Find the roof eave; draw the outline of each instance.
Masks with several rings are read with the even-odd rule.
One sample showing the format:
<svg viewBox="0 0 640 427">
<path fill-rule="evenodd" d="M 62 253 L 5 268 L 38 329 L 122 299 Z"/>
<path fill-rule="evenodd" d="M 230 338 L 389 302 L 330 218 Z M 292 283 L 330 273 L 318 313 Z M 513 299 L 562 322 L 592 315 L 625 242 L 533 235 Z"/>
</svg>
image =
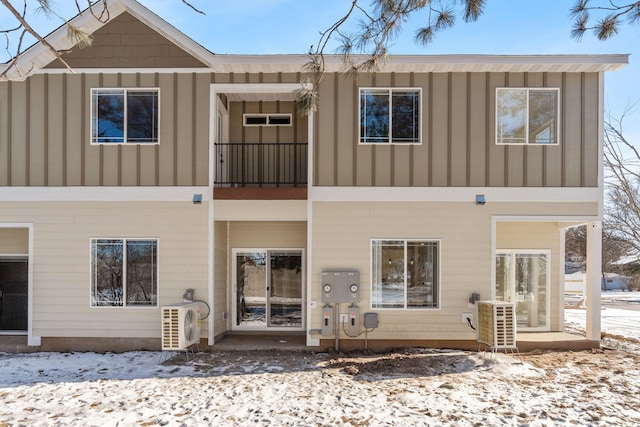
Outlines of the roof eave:
<svg viewBox="0 0 640 427">
<path fill-rule="evenodd" d="M 602 72 L 619 70 L 628 64 L 629 54 L 609 54 L 605 55 L 390 55 L 380 67 L 379 72 Z M 305 55 L 216 55 L 213 59 L 212 69 L 217 72 L 300 72 L 309 58 Z M 325 59 L 325 72 L 343 72 L 345 68 L 339 55 L 327 55 Z"/>
</svg>

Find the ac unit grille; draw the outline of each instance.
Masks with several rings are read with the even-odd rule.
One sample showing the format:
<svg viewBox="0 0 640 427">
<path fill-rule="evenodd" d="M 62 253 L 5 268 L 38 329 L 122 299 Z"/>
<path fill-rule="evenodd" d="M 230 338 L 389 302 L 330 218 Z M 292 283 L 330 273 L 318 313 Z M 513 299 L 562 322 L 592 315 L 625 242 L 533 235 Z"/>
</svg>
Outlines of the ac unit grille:
<svg viewBox="0 0 640 427">
<path fill-rule="evenodd" d="M 179 351 L 187 349 L 191 345 L 199 343 L 200 339 L 200 326 L 198 308 L 197 303 L 186 303 L 162 307 L 162 351 Z"/>
<path fill-rule="evenodd" d="M 516 347 L 516 325 L 515 308 L 514 304 L 494 301 L 481 301 L 477 303 L 478 315 L 478 319 L 477 340 L 489 346 L 493 349 L 512 349 Z"/>
</svg>

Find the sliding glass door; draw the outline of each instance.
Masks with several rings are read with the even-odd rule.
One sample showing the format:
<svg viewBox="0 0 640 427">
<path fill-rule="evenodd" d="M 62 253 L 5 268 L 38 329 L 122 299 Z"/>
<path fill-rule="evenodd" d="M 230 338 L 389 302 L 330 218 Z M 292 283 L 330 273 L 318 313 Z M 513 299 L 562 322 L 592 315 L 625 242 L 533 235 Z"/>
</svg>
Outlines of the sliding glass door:
<svg viewBox="0 0 640 427">
<path fill-rule="evenodd" d="M 303 325 L 302 301 L 303 289 L 303 256 L 301 250 L 291 250 L 235 249 L 234 254 L 234 290 L 233 329 L 257 330 L 271 328 L 301 329 Z"/>
<path fill-rule="evenodd" d="M 496 299 L 500 301 L 512 302 L 516 305 L 517 325 L 519 329 L 540 330 L 549 330 L 549 324 L 549 251 L 505 250 L 498 250 L 496 256 Z"/>
</svg>

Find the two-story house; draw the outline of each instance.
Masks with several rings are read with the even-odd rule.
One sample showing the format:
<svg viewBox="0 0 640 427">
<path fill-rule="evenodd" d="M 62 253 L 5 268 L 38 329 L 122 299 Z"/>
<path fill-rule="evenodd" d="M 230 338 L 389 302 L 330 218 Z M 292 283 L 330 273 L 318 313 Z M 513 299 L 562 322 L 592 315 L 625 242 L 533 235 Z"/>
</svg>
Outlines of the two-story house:
<svg viewBox="0 0 640 427">
<path fill-rule="evenodd" d="M 356 82 L 343 72 L 339 57 L 329 57 L 319 94 L 319 110 L 308 116 L 297 110 L 295 92 L 300 86 L 305 55 L 217 55 L 206 50 L 134 0 L 108 0 L 111 20 L 102 24 L 84 12 L 71 21 L 93 33 L 93 46 L 68 52 L 69 71 L 40 43 L 25 52 L 0 86 L 0 334 L 26 334 L 29 345 L 48 350 L 116 350 L 160 347 L 160 307 L 180 302 L 188 288 L 202 301 L 202 337 L 210 346 L 229 334 L 248 332 L 263 334 L 299 333 L 308 346 L 355 348 L 411 345 L 476 348 L 475 334 L 466 320 L 478 299 L 515 302 L 519 344 L 555 332 L 562 345 L 578 345 L 563 339 L 564 229 L 581 224 L 588 224 L 588 260 L 587 337 L 579 345 L 598 346 L 601 233 L 603 201 L 603 73 L 624 67 L 628 55 L 486 56 L 482 55 L 392 56 L 377 73 L 361 75 Z M 63 27 L 46 38 L 57 49 L 72 48 Z"/>
</svg>

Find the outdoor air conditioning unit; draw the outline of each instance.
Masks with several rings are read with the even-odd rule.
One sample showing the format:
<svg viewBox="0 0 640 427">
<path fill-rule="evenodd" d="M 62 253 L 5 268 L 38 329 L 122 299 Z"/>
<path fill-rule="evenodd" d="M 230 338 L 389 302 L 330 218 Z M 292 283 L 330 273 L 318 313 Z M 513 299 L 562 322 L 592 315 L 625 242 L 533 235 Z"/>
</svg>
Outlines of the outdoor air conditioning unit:
<svg viewBox="0 0 640 427">
<path fill-rule="evenodd" d="M 477 325 L 477 341 L 490 346 L 492 350 L 509 349 L 517 349 L 516 344 L 516 317 L 514 304 L 498 301 L 479 301 L 477 304 Z"/>
<path fill-rule="evenodd" d="M 201 323 L 198 303 L 181 303 L 162 307 L 162 351 L 180 351 L 185 350 L 192 345 L 199 344 Z"/>
</svg>

